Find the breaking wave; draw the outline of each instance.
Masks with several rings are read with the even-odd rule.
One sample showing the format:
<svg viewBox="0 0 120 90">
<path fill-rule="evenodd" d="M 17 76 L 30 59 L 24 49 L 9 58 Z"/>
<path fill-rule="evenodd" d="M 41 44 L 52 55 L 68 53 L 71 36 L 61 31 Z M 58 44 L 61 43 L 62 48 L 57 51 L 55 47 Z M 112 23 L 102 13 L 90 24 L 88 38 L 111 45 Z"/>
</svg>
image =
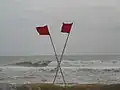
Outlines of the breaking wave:
<svg viewBox="0 0 120 90">
<path fill-rule="evenodd" d="M 120 61 L 118 60 L 108 60 L 110 61 L 104 60 L 77 60 L 73 61 L 69 60 L 62 60 L 61 65 L 64 69 L 64 67 L 72 68 L 76 67 L 77 68 L 81 68 L 96 69 L 109 69 L 116 68 L 120 68 Z M 17 66 L 32 67 L 47 67 L 48 68 L 55 67 L 53 68 L 57 67 L 58 64 L 57 61 L 48 60 L 46 61 L 38 61 L 33 63 L 32 61 L 28 61 L 18 62 L 15 63 L 14 61 L 14 63 L 5 65 L 6 66 Z"/>
<path fill-rule="evenodd" d="M 63 60 L 61 63 L 61 67 L 68 82 L 72 82 L 74 81 L 79 83 L 84 82 L 82 83 L 87 82 L 87 83 L 90 82 L 90 83 L 97 82 L 105 82 L 109 81 L 111 83 L 117 82 L 116 83 L 120 82 L 120 61 L 118 60 L 73 60 L 75 61 L 67 60 Z M 40 61 L 34 62 L 34 63 L 29 61 L 23 62 L 19 62 L 11 64 L 9 64 L 5 66 L 1 66 L 0 69 L 0 80 L 1 82 L 6 80 L 10 81 L 15 80 L 15 82 L 22 82 L 21 80 L 25 81 L 26 80 L 37 81 L 39 82 L 45 79 L 49 82 L 53 79 L 55 74 L 57 65 L 57 61 L 53 61 L 47 60 L 49 61 Z M 58 79 L 60 76 L 61 75 L 58 75 Z M 71 80 L 73 81 L 68 81 Z M 61 78 L 60 80 L 62 80 Z"/>
<path fill-rule="evenodd" d="M 34 63 L 30 61 L 25 61 L 23 62 L 19 62 L 11 64 L 5 65 L 6 66 L 18 66 L 31 67 L 44 67 L 49 66 L 47 65 L 53 61 L 39 61 Z"/>
</svg>

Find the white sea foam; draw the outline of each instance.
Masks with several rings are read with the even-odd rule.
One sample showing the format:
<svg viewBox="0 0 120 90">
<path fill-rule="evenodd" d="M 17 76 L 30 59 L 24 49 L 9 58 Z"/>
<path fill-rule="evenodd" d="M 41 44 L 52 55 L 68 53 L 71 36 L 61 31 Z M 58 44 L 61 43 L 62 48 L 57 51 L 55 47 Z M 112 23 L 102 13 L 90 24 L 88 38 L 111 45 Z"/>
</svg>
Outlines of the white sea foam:
<svg viewBox="0 0 120 90">
<path fill-rule="evenodd" d="M 61 63 L 61 67 L 64 73 L 66 81 L 68 82 L 81 83 L 119 83 L 120 81 L 120 61 L 118 60 L 63 60 Z M 34 67 L 16 66 L 0 66 L 1 71 L 0 72 L 0 82 L 9 81 L 13 83 L 23 83 L 27 81 L 32 82 L 52 82 L 55 74 L 55 69 L 57 66 L 57 61 L 52 61 L 52 62 L 47 65 L 49 66 L 43 67 Z M 58 77 L 58 81 L 56 82 L 62 82 L 62 78 L 59 77 L 61 77 L 59 73 Z"/>
</svg>

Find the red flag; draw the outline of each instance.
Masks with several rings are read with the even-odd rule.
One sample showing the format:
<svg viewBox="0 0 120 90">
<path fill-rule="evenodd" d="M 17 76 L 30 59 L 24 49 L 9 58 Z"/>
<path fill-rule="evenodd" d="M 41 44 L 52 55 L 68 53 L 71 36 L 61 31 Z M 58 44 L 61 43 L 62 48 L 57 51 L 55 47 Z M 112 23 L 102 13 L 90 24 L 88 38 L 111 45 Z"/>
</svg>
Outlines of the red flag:
<svg viewBox="0 0 120 90">
<path fill-rule="evenodd" d="M 41 35 L 50 35 L 49 32 L 47 25 L 46 26 L 40 27 L 36 27 L 36 29 L 40 36 Z"/>
<path fill-rule="evenodd" d="M 71 28 L 73 23 L 67 24 L 63 23 L 63 24 L 61 32 L 68 33 L 70 33 Z"/>
</svg>

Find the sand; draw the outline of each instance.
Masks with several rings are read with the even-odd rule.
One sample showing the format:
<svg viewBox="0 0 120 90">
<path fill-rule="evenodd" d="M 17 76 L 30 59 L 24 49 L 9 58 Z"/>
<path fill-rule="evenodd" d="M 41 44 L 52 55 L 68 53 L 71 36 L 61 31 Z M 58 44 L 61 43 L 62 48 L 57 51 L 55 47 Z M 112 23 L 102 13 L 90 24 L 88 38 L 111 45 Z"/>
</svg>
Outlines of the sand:
<svg viewBox="0 0 120 90">
<path fill-rule="evenodd" d="M 111 85 L 103 84 L 81 84 L 71 85 L 63 86 L 59 85 L 47 84 L 25 84 L 23 85 L 22 85 L 18 87 L 17 86 L 17 90 L 120 90 L 120 84 L 109 84 Z"/>
</svg>

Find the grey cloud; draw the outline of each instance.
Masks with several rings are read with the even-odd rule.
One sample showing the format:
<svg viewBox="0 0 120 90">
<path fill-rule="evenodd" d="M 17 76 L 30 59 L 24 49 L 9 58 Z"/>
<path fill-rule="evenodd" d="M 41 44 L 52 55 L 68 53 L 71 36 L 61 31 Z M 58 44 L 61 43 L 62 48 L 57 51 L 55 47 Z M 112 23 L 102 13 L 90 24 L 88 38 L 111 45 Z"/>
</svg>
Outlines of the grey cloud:
<svg viewBox="0 0 120 90">
<path fill-rule="evenodd" d="M 23 0 L 25 1 L 17 0 L 3 0 L 5 1 L 1 1 L 0 6 L 1 15 L 0 16 L 0 55 L 25 55 L 46 54 L 54 54 L 52 48 L 51 44 L 49 40 L 49 37 L 38 36 L 38 35 L 35 30 L 35 27 L 41 25 L 45 24 L 49 25 L 49 28 L 53 38 L 57 51 L 57 53 L 61 53 L 65 39 L 67 35 L 60 33 L 60 27 L 63 21 L 73 21 L 74 23 L 68 43 L 68 47 L 66 49 L 66 54 L 70 54 L 91 53 L 120 53 L 120 49 L 119 48 L 120 44 L 119 35 L 120 33 L 119 28 L 120 22 L 119 1 L 117 0 L 58 0 L 49 0 L 51 1 L 45 0 Z"/>
</svg>

